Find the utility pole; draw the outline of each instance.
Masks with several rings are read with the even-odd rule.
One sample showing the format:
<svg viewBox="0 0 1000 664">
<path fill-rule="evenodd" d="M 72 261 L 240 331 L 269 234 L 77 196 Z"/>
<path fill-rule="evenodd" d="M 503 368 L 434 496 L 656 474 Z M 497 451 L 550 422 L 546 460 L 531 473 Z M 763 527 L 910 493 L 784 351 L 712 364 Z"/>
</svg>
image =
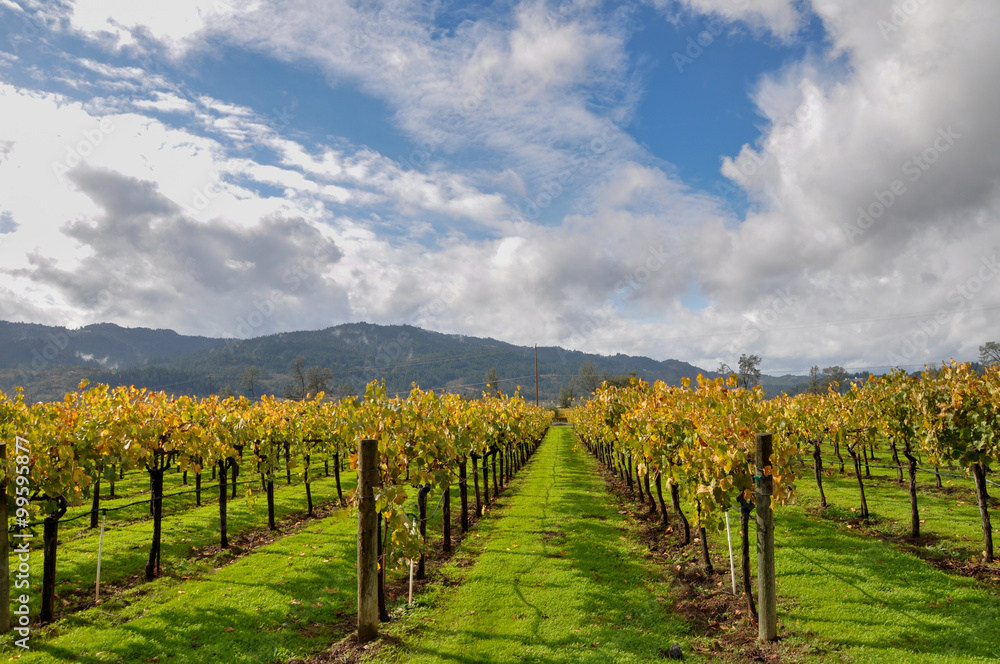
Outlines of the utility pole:
<svg viewBox="0 0 1000 664">
<path fill-rule="evenodd" d="M 209 396 L 211 396 L 213 390 L 212 389 L 212 376 L 210 375 L 208 376 L 209 384 Z"/>
<path fill-rule="evenodd" d="M 538 348 L 536 343 L 535 345 L 535 375 L 536 407 L 540 406 L 539 405 L 539 389 L 538 366 Z"/>
</svg>

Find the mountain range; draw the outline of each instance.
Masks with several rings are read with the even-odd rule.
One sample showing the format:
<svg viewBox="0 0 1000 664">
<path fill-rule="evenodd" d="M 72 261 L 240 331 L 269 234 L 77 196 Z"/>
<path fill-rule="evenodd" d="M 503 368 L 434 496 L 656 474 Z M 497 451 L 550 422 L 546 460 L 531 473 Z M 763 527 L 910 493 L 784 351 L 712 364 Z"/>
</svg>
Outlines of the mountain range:
<svg viewBox="0 0 1000 664">
<path fill-rule="evenodd" d="M 307 378 L 322 380 L 335 395 L 361 394 L 369 380 L 384 378 L 390 393 L 406 393 L 414 382 L 423 388 L 477 395 L 486 388 L 488 371 L 495 370 L 499 388 L 508 393 L 518 388 L 528 400 L 535 397 L 535 349 L 492 339 L 440 333 L 409 326 L 350 323 L 316 331 L 288 332 L 248 339 L 221 339 L 181 335 L 173 331 L 123 327 L 105 322 L 76 329 L 0 321 L 0 388 L 10 394 L 20 385 L 29 401 L 59 399 L 85 379 L 112 385 L 132 384 L 170 393 L 203 396 L 213 393 L 252 395 L 246 372 L 253 366 L 252 394 L 284 394 Z M 622 355 L 604 356 L 548 346 L 537 348 L 540 402 L 554 402 L 568 388 L 576 384 L 581 368 L 589 362 L 600 377 L 634 375 L 651 382 L 658 379 L 677 385 L 682 378 L 716 374 L 679 360 L 656 361 L 647 357 Z M 761 382 L 769 393 L 804 391 L 808 382 L 807 376 L 762 377 Z"/>
</svg>

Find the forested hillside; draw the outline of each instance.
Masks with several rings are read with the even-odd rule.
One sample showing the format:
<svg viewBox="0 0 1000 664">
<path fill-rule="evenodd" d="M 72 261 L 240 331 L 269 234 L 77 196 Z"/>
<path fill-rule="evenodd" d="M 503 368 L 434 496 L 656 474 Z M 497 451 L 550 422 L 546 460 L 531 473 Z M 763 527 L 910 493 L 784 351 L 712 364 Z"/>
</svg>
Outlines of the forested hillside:
<svg viewBox="0 0 1000 664">
<path fill-rule="evenodd" d="M 487 374 L 495 369 L 498 388 L 508 393 L 520 386 L 525 397 L 534 398 L 535 353 L 532 347 L 517 346 L 493 339 L 443 334 L 409 326 L 383 326 L 365 323 L 346 324 L 317 331 L 290 332 L 244 340 L 228 340 L 183 336 L 168 330 L 130 329 L 108 324 L 89 326 L 78 330 L 12 323 L 0 323 L 0 340 L 9 350 L 0 361 L 0 388 L 9 391 L 23 385 L 29 399 L 56 399 L 84 379 L 111 384 L 133 384 L 176 394 L 234 393 L 251 395 L 292 393 L 320 385 L 337 394 L 355 394 L 370 380 L 384 377 L 390 392 L 406 392 L 414 382 L 425 388 L 477 395 L 487 387 Z M 580 369 L 589 362 L 597 377 L 635 375 L 649 381 L 661 379 L 674 384 L 705 371 L 684 362 L 622 355 L 604 356 L 552 347 L 538 347 L 539 396 L 542 401 L 555 401 L 562 390 L 577 386 Z"/>
</svg>

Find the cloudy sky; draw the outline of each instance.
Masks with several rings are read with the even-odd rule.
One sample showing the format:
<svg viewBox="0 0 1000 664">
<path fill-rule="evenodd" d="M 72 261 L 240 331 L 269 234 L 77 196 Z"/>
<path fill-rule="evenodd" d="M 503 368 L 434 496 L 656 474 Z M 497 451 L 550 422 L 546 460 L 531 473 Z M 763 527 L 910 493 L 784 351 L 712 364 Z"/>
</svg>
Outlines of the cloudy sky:
<svg viewBox="0 0 1000 664">
<path fill-rule="evenodd" d="M 308 0 L 0 0 L 0 319 L 75 326 L 104 321 L 214 336 L 243 337 L 364 320 L 591 351 L 679 358 L 709 368 L 754 351 L 768 372 L 805 372 L 813 364 L 872 369 L 976 357 L 979 344 L 1000 338 L 1000 39 L 1000 4 L 989 0 L 677 0 L 488 3 Z"/>
</svg>

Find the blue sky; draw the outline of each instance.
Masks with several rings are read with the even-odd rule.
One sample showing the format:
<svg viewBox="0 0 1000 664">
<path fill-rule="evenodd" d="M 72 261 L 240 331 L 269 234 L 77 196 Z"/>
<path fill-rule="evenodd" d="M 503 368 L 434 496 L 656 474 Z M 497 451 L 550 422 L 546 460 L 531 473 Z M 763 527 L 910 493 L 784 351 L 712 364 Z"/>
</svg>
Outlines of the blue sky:
<svg viewBox="0 0 1000 664">
<path fill-rule="evenodd" d="M 364 320 L 603 352 L 675 357 L 711 368 L 744 352 L 761 354 L 765 370 L 804 372 L 813 364 L 875 369 L 976 356 L 978 345 L 993 338 L 999 307 L 993 267 L 1000 196 L 996 76 L 1000 63 L 993 34 L 1000 9 L 986 0 L 930 1 L 650 0 L 639 2 L 307 2 L 303 0 L 179 0 L 173 4 L 99 0 L 0 0 L 0 255 L 0 318 L 74 326 L 103 321 L 217 336 L 248 336 Z"/>
</svg>

